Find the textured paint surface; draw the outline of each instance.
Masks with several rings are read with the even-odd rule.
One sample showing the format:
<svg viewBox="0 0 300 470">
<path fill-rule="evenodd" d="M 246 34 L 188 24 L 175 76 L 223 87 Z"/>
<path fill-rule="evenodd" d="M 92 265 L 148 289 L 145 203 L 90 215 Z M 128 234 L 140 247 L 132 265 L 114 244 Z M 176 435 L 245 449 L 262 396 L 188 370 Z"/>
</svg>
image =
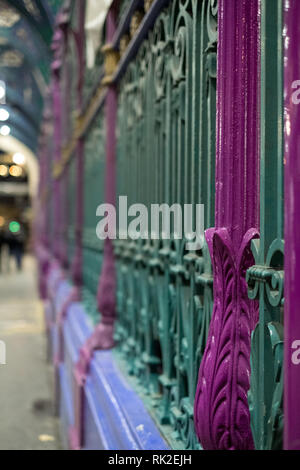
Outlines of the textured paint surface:
<svg viewBox="0 0 300 470">
<path fill-rule="evenodd" d="M 300 340 L 300 319 L 299 315 L 300 301 L 300 245 L 299 241 L 300 223 L 299 213 L 300 199 L 300 105 L 293 103 L 292 97 L 295 90 L 292 86 L 293 82 L 300 79 L 300 26 L 299 22 L 300 14 L 300 2 L 296 0 L 285 1 L 285 25 L 284 32 L 285 54 L 285 158 L 285 237 L 286 244 L 285 249 L 285 357 L 284 362 L 285 386 L 284 403 L 285 419 L 284 444 L 286 449 L 300 449 L 300 403 L 299 399 L 300 381 L 300 365 L 292 361 L 293 347 L 293 343 Z"/>
<path fill-rule="evenodd" d="M 252 449 L 254 445 L 250 425 L 250 417 L 247 397 L 250 374 L 250 347 L 251 333 L 258 319 L 257 303 L 248 299 L 247 287 L 245 279 L 246 271 L 254 262 L 250 247 L 251 240 L 258 237 L 259 217 L 259 154 L 258 150 L 259 124 L 259 105 L 258 101 L 259 85 L 259 0 L 249 2 L 245 0 L 219 0 L 218 76 L 216 181 L 216 228 L 207 231 L 206 236 L 212 259 L 214 275 L 214 309 L 207 344 L 200 368 L 198 385 L 195 402 L 195 426 L 200 441 L 205 449 Z"/>
</svg>

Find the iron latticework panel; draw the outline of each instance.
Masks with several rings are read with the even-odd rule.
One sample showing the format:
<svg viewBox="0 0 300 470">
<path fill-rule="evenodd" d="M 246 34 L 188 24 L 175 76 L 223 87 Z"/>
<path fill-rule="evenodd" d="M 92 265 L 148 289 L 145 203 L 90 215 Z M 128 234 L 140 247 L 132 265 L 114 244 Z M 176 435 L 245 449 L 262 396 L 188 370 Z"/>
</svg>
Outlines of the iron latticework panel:
<svg viewBox="0 0 300 470">
<path fill-rule="evenodd" d="M 216 104 L 216 2 L 179 1 L 175 0 L 158 18 L 153 29 L 140 48 L 137 58 L 131 63 L 120 85 L 119 101 L 117 167 L 118 177 L 118 194 L 128 196 L 128 204 L 143 203 L 151 212 L 151 204 L 200 203 L 205 204 L 205 228 L 214 223 L 214 204 L 213 200 Z M 126 358 L 129 373 L 137 378 L 139 390 L 144 395 L 149 407 L 174 445 L 187 448 L 199 448 L 194 432 L 193 408 L 198 368 L 206 341 L 213 301 L 211 267 L 207 246 L 197 252 L 185 251 L 186 240 L 176 241 L 173 234 L 171 240 L 158 240 L 118 241 L 116 245 L 118 286 L 117 290 L 118 320 L 116 335 L 119 353 Z"/>
<path fill-rule="evenodd" d="M 83 290 L 84 302 L 88 312 L 95 318 L 98 318 L 98 312 L 96 298 L 102 263 L 103 249 L 103 243 L 97 237 L 96 232 L 96 228 L 98 220 L 96 216 L 97 207 L 104 202 L 104 180 L 105 158 L 105 129 L 104 124 L 103 111 L 101 111 L 95 119 L 87 135 L 85 143 L 85 159 L 84 182 L 84 218 L 83 241 Z"/>
<path fill-rule="evenodd" d="M 262 54 L 261 61 L 262 73 L 261 82 L 261 159 L 260 212 L 261 216 L 260 227 L 260 238 L 253 242 L 253 252 L 256 264 L 247 271 L 250 298 L 259 300 L 259 321 L 252 335 L 251 358 L 251 387 L 249 393 L 249 402 L 251 414 L 251 426 L 256 449 L 282 449 L 283 427 L 283 312 L 284 298 L 283 285 L 284 281 L 283 202 L 283 151 L 283 41 L 282 37 L 283 21 L 282 1 L 271 3 L 264 0 L 261 3 L 261 16 L 262 20 L 261 35 Z"/>
</svg>

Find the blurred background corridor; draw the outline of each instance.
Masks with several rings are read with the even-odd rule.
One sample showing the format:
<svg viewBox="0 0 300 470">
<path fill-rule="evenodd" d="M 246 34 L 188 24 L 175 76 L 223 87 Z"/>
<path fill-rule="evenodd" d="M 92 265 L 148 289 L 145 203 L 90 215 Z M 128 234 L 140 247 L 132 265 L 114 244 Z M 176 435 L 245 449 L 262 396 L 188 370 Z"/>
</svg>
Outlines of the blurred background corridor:
<svg viewBox="0 0 300 470">
<path fill-rule="evenodd" d="M 0 0 L 0 449 L 141 450 L 227 450 L 300 449 L 300 240 L 300 79 L 300 0 Z M 187 244 L 201 232 L 201 244 Z M 200 219 L 192 229 L 200 206 Z"/>
<path fill-rule="evenodd" d="M 36 154 L 40 124 L 43 111 L 43 103 L 50 74 L 51 54 L 50 47 L 52 38 L 55 16 L 62 2 L 56 0 L 47 2 L 17 1 L 0 1 L 0 340 L 6 351 L 6 365 L 0 365 L 0 414 L 1 418 L 0 435 L 0 450 L 56 449 L 60 448 L 57 423 L 53 408 L 53 387 L 46 359 L 47 351 L 42 303 L 38 297 L 36 265 L 33 255 L 33 232 L 34 204 L 39 177 L 38 160 Z"/>
<path fill-rule="evenodd" d="M 38 297 L 36 285 L 36 267 L 34 259 L 30 256 L 25 256 L 22 270 L 17 271 L 13 260 L 5 259 L 6 268 L 0 273 L 0 322 L 1 340 L 6 343 L 7 366 L 0 366 L 0 411 L 1 415 L 0 438 L 0 450 L 54 450 L 60 448 L 58 433 L 58 421 L 54 416 L 52 398 L 53 400 L 50 366 L 45 367 L 46 359 L 46 345 L 42 304 Z"/>
</svg>

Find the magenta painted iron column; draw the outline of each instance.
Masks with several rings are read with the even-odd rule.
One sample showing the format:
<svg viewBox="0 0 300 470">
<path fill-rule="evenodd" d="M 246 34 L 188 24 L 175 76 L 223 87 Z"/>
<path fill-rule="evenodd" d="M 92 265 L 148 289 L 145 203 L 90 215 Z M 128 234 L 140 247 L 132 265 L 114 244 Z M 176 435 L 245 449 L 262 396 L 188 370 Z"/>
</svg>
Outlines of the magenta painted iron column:
<svg viewBox="0 0 300 470">
<path fill-rule="evenodd" d="M 101 322 L 96 328 L 92 336 L 84 347 L 81 352 L 81 366 L 86 369 L 94 350 L 98 349 L 109 349 L 114 346 L 113 335 L 113 330 L 116 314 L 116 278 L 114 254 L 113 244 L 111 240 L 107 239 L 104 244 L 103 264 L 100 276 L 97 297 L 98 308 L 101 315 Z M 109 84 L 107 92 L 105 105 L 106 131 L 106 159 L 105 182 L 105 195 L 106 203 L 116 205 L 116 189 L 115 185 L 116 173 L 115 163 L 116 143 L 117 96 L 117 92 L 114 84 Z M 115 30 L 115 12 L 113 8 L 108 13 L 106 28 L 106 41 L 108 45 L 113 37 Z"/>
<path fill-rule="evenodd" d="M 83 210 L 84 206 L 84 138 L 82 137 L 78 140 L 76 152 L 76 210 L 75 233 L 75 253 L 71 268 L 72 277 L 77 293 L 77 297 L 79 298 L 81 294 L 81 290 L 83 279 L 83 272 L 82 267 L 83 261 L 82 240 L 83 234 L 84 214 Z M 78 33 L 74 31 L 74 37 L 77 46 L 78 62 L 78 77 L 77 88 L 78 92 L 77 97 L 77 109 L 81 111 L 83 103 L 83 93 L 85 64 L 85 31 L 84 27 L 85 19 L 85 1 L 81 1 L 80 5 Z"/>
<path fill-rule="evenodd" d="M 108 349 L 114 346 L 113 334 L 114 332 L 114 324 L 116 316 L 116 278 L 114 252 L 112 240 L 106 239 L 104 245 L 104 251 L 102 271 L 100 277 L 97 297 L 98 307 L 101 314 L 101 322 L 97 329 L 97 344 L 99 349 Z M 115 87 L 111 86 L 108 91 L 106 101 L 106 124 L 107 128 L 106 139 L 106 203 L 116 206 L 116 193 L 115 180 L 116 176 L 115 161 L 116 139 L 115 131 L 116 129 L 117 103 L 117 95 Z"/>
<path fill-rule="evenodd" d="M 116 313 L 116 276 L 113 244 L 111 240 L 106 240 L 104 246 L 103 263 L 98 286 L 97 301 L 99 310 L 101 314 L 101 322 L 96 327 L 92 335 L 82 347 L 80 351 L 79 359 L 74 371 L 75 421 L 75 425 L 69 432 L 70 445 L 72 449 L 79 449 L 83 446 L 84 432 L 83 426 L 84 418 L 83 414 L 84 404 L 84 386 L 89 369 L 90 362 L 92 358 L 94 351 L 108 349 L 112 348 L 114 344 L 113 336 Z M 117 97 L 117 92 L 114 83 L 107 83 L 108 86 L 105 105 L 106 135 L 106 159 L 105 182 L 105 198 L 107 203 L 115 205 L 116 199 L 116 195 L 115 180 L 116 176 L 115 165 L 116 141 Z M 116 14 L 114 4 L 109 11 L 106 22 L 106 45 L 111 44 L 116 27 Z"/>
<path fill-rule="evenodd" d="M 57 322 L 59 341 L 57 360 L 57 366 L 63 359 L 64 344 L 63 325 L 69 308 L 71 304 L 80 300 L 82 283 L 82 245 L 83 223 L 84 165 L 84 139 L 78 138 L 74 157 L 76 161 L 76 181 L 75 236 L 75 252 L 70 268 L 72 278 L 74 285 L 64 302 L 61 309 L 58 313 Z M 85 40 L 85 33 L 84 29 L 85 17 L 85 0 L 80 0 L 78 23 L 77 27 L 69 30 L 69 35 L 73 35 L 76 44 L 77 62 L 77 76 L 71 78 L 77 81 L 77 89 L 76 111 L 79 113 L 82 107 L 83 89 L 83 83 L 85 67 L 85 54 L 84 50 Z M 63 184 L 67 185 L 67 180 L 69 165 L 64 169 Z M 66 18 L 69 18 L 70 12 L 67 5 L 64 10 Z M 66 204 L 67 194 L 65 187 L 65 202 Z M 67 105 L 69 109 L 70 101 L 67 100 Z M 67 225 L 67 220 L 63 222 Z M 64 215 L 67 217 L 66 210 Z"/>
<path fill-rule="evenodd" d="M 47 188 L 49 187 L 51 164 L 51 154 L 49 151 L 49 139 L 51 128 L 49 123 L 51 119 L 51 105 L 49 108 L 49 101 L 50 97 L 49 94 L 46 98 L 47 102 L 43 114 L 43 122 L 41 132 L 39 156 L 40 166 L 40 177 L 38 201 L 35 208 L 36 212 L 36 226 L 35 239 L 36 253 L 39 264 L 39 288 L 40 296 L 43 300 L 47 298 L 47 278 L 50 260 L 49 243 L 48 199 Z"/>
<path fill-rule="evenodd" d="M 53 114 L 54 120 L 54 164 L 59 165 L 61 158 L 61 147 L 62 143 L 61 134 L 61 100 L 60 77 L 62 62 L 62 45 L 64 36 L 61 29 L 58 25 L 53 39 L 52 49 L 54 53 L 54 59 L 52 65 L 52 71 L 53 75 L 52 80 Z M 61 182 L 59 179 L 55 179 L 53 183 L 54 213 L 54 222 L 55 226 L 54 233 L 55 237 L 54 242 L 54 256 L 59 262 L 61 257 L 60 248 L 61 213 Z"/>
<path fill-rule="evenodd" d="M 67 38 L 67 30 L 69 22 L 69 12 L 67 6 L 58 14 L 55 32 L 53 39 L 52 46 L 54 57 L 52 64 L 52 88 L 53 106 L 54 128 L 54 163 L 57 167 L 61 164 L 62 154 L 62 148 L 63 118 L 62 120 L 63 112 L 62 105 L 64 104 L 62 98 L 61 81 L 62 69 L 64 61 L 65 49 Z M 54 220 L 55 228 L 54 232 L 55 236 L 54 245 L 54 257 L 60 262 L 63 267 L 66 263 L 65 249 L 63 241 L 64 231 L 63 225 L 64 221 L 63 219 L 64 213 L 63 207 L 64 199 L 64 176 L 54 179 L 53 187 L 54 193 Z"/>
<path fill-rule="evenodd" d="M 61 84 L 62 104 L 61 110 L 62 114 L 62 140 L 63 148 L 70 141 L 71 137 L 69 121 L 71 114 L 70 104 L 71 98 L 71 94 L 70 90 L 72 85 L 72 80 L 73 78 L 71 73 L 69 61 L 67 59 L 69 38 L 70 36 L 70 26 L 69 24 L 64 33 L 64 45 L 63 50 L 64 64 L 62 68 L 62 76 L 63 76 Z M 61 217 L 60 240 L 59 239 L 60 247 L 60 255 L 61 267 L 65 270 L 67 270 L 69 266 L 68 253 L 68 242 L 67 238 L 68 234 L 68 217 L 69 213 L 68 202 L 68 191 L 69 165 L 65 165 L 60 179 L 61 191 Z"/>
<path fill-rule="evenodd" d="M 284 449 L 293 450 L 300 450 L 300 402 L 299 398 L 300 384 L 300 106 L 296 92 L 299 87 L 299 82 L 296 87 L 294 81 L 300 80 L 300 0 L 285 1 L 285 26 L 284 30 L 285 54 L 285 160 L 285 300 L 284 322 L 285 340 L 284 371 Z"/>
<path fill-rule="evenodd" d="M 46 146 L 45 123 L 44 123 L 41 129 L 41 133 L 39 141 L 39 147 L 38 151 L 39 161 L 39 171 L 40 169 L 39 181 L 38 194 L 34 203 L 34 209 L 36 214 L 34 228 L 34 242 L 35 250 L 38 262 L 38 280 L 40 299 L 46 299 L 46 286 L 44 272 L 44 255 L 45 249 L 44 245 L 45 233 L 45 215 L 46 211 L 44 206 L 43 195 L 43 191 L 46 186 L 46 167 L 47 161 Z"/>
<path fill-rule="evenodd" d="M 93 349 L 109 349 L 113 347 L 114 343 L 113 337 L 116 312 L 116 278 L 114 252 L 112 240 L 106 239 L 104 245 L 103 264 L 100 276 L 97 297 L 98 308 L 101 315 L 101 322 L 97 327 L 91 344 Z M 106 129 L 106 162 L 105 185 L 105 195 L 106 203 L 116 206 L 116 163 L 115 165 L 116 141 L 117 97 L 116 85 L 112 84 L 108 88 L 105 105 Z M 116 29 L 115 16 L 115 9 L 112 7 L 108 14 L 106 28 L 106 43 L 110 44 Z"/>
<path fill-rule="evenodd" d="M 259 0 L 219 0 L 217 106 L 216 197 L 216 228 L 207 231 L 206 238 L 210 250 L 214 274 L 214 309 L 206 349 L 201 363 L 194 410 L 196 432 L 204 449 L 250 449 L 254 447 L 250 424 L 250 416 L 247 397 L 250 381 L 250 348 L 251 332 L 258 319 L 258 311 L 256 302 L 248 300 L 247 287 L 245 278 L 247 268 L 254 264 L 250 248 L 251 239 L 258 237 L 259 221 L 259 102 L 260 81 L 259 62 Z"/>
<path fill-rule="evenodd" d="M 71 264 L 71 273 L 74 284 L 57 315 L 58 347 L 56 362 L 57 370 L 60 363 L 63 359 L 64 347 L 63 325 L 69 308 L 72 303 L 79 301 L 82 282 L 82 244 L 83 222 L 83 193 L 84 151 L 83 139 L 79 137 L 77 144 L 74 157 L 76 161 L 76 198 L 75 221 L 75 254 Z M 85 57 L 84 53 L 85 37 L 84 25 L 85 21 L 85 0 L 80 0 L 78 22 L 74 29 L 70 28 L 64 28 L 65 44 L 64 55 L 67 56 L 68 49 L 67 46 L 72 34 L 76 43 L 77 75 L 71 78 L 77 81 L 76 86 L 77 93 L 76 110 L 79 114 L 82 106 L 83 81 L 85 66 Z M 63 214 L 67 220 L 67 194 L 66 188 L 69 169 L 69 165 L 67 165 L 62 176 L 61 184 L 65 186 L 62 191 L 64 207 Z M 64 228 L 61 240 L 61 249 L 66 248 L 67 226 L 68 221 L 63 220 Z M 67 26 L 70 16 L 70 11 L 69 4 L 66 4 L 63 10 L 63 16 Z M 65 100 L 64 104 L 70 112 L 70 96 L 65 96 Z M 68 140 L 71 138 L 69 126 L 65 121 L 65 127 L 67 134 Z M 61 260 L 66 268 L 67 258 L 66 254 L 61 256 Z M 70 118 L 68 112 L 66 117 Z"/>
</svg>

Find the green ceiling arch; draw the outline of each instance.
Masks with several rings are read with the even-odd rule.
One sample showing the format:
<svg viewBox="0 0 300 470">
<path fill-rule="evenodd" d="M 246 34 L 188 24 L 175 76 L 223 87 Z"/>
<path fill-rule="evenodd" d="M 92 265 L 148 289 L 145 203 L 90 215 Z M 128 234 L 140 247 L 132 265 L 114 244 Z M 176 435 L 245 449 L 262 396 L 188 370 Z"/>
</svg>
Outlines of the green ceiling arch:
<svg viewBox="0 0 300 470">
<path fill-rule="evenodd" d="M 43 99 L 50 79 L 51 69 L 50 65 L 52 56 L 50 45 L 51 46 L 56 14 L 64 2 L 60 0 L 0 0 L 0 79 L 6 83 L 6 107 L 10 114 L 8 124 L 11 129 L 11 134 L 18 138 L 35 150 L 43 108 Z"/>
</svg>

